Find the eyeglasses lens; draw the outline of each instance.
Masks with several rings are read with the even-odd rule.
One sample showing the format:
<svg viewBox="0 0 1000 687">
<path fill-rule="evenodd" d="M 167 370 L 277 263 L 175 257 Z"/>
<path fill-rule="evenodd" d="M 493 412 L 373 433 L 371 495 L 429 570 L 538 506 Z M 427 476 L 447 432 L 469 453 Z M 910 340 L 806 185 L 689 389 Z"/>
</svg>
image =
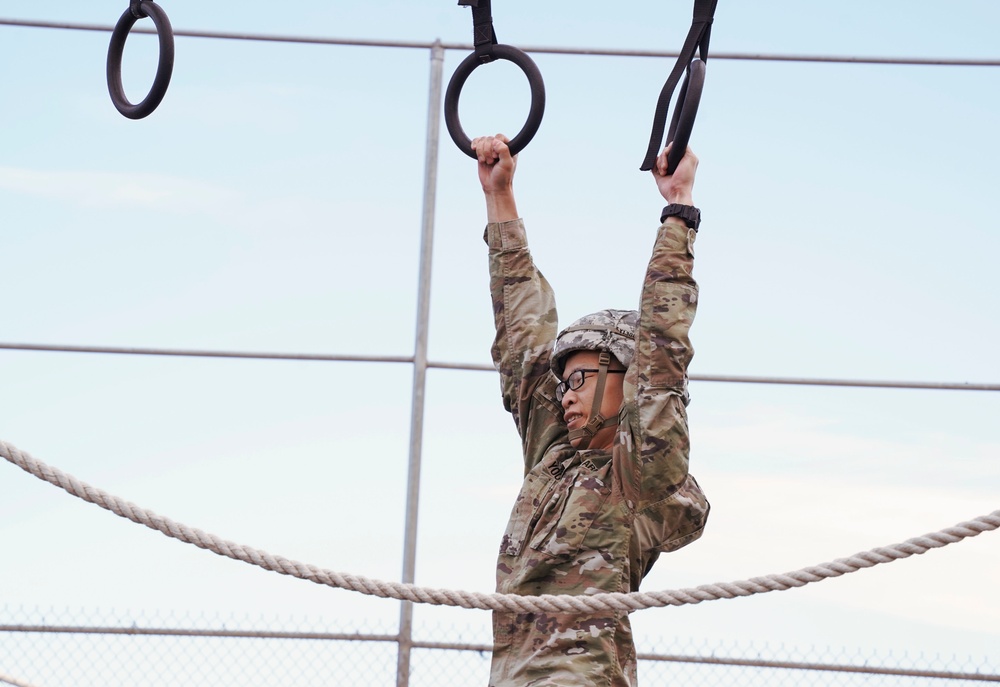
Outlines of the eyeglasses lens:
<svg viewBox="0 0 1000 687">
<path fill-rule="evenodd" d="M 567 390 L 578 390 L 583 386 L 585 379 L 585 370 L 576 370 L 571 374 L 567 380 L 558 384 L 556 388 L 556 400 L 561 403 Z"/>
</svg>

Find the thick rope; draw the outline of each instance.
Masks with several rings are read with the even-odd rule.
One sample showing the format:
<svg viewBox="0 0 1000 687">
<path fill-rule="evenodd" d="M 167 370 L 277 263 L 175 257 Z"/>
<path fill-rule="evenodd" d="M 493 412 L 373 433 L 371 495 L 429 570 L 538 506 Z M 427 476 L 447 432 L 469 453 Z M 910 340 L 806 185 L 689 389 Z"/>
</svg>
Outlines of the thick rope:
<svg viewBox="0 0 1000 687">
<path fill-rule="evenodd" d="M 29 683 L 22 681 L 6 675 L 0 672 L 0 684 L 10 685 L 14 687 L 33 687 L 33 685 Z"/>
<path fill-rule="evenodd" d="M 916 555 L 1000 528 L 1000 510 L 941 531 L 792 572 L 691 588 L 653 592 L 605 593 L 584 596 L 564 595 L 527 596 L 478 593 L 420 587 L 410 584 L 381 581 L 319 568 L 228 541 L 178 523 L 109 494 L 45 464 L 0 439 L 0 455 L 29 473 L 91 503 L 178 540 L 272 571 L 332 587 L 350 590 L 373 596 L 422 603 L 511 612 L 566 612 L 589 613 L 612 610 L 630 612 L 654 607 L 677 606 L 785 590 Z"/>
</svg>

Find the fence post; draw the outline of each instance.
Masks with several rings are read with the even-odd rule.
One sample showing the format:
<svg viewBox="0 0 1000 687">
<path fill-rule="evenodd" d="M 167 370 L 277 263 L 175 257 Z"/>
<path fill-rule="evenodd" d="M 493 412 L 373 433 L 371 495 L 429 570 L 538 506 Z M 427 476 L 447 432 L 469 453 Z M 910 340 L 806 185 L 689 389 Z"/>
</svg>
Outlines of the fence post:
<svg viewBox="0 0 1000 687">
<path fill-rule="evenodd" d="M 428 109 L 421 244 L 418 283 L 417 317 L 411 413 L 410 444 L 402 582 L 414 583 L 420 480 L 421 457 L 426 381 L 433 237 L 439 140 L 444 48 L 438 38 L 432 47 Z M 413 603 L 404 601 L 401 605 L 398 641 L 397 674 L 397 687 L 407 687 L 409 683 L 410 659 L 412 645 Z"/>
</svg>

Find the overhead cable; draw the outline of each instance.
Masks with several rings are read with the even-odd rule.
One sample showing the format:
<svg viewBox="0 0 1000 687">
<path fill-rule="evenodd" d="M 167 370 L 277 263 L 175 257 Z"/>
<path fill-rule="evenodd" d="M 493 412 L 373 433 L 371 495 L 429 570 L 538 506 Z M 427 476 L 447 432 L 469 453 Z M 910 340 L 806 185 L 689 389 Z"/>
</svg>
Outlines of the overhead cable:
<svg viewBox="0 0 1000 687">
<path fill-rule="evenodd" d="M 414 356 L 390 356 L 261 352 L 185 349 L 34 344 L 28 343 L 0 343 L 0 350 L 14 350 L 44 352 L 82 353 L 244 359 L 325 362 L 394 363 L 414 364 Z M 691 374 L 690 381 L 759 384 L 913 389 L 920 390 L 996 391 L 1000 391 L 1000 384 L 957 382 L 931 382 L 833 379 L 759 376 Z M 451 362 L 428 362 L 428 368 L 474 371 L 496 371 L 492 365 L 486 364 Z"/>
<path fill-rule="evenodd" d="M 819 63 L 903 65 L 918 66 L 969 66 L 1000 67 L 1000 59 L 924 57 L 859 56 L 756 53 L 752 52 L 722 52 L 712 51 L 713 60 L 738 60 Z M 407 41 L 298 36 L 273 34 L 186 30 L 173 30 L 174 35 L 182 37 L 285 43 L 374 47 L 431 49 L 438 45 L 447 50 L 468 51 L 474 49 L 473 44 L 430 41 Z M 593 56 L 660 57 L 677 58 L 678 51 L 542 46 L 521 46 L 522 51 L 530 53 L 566 54 Z M 0 26 L 14 26 L 34 28 L 110 32 L 115 28 L 107 25 L 0 18 Z M 155 34 L 155 30 L 137 26 L 131 33 Z"/>
</svg>

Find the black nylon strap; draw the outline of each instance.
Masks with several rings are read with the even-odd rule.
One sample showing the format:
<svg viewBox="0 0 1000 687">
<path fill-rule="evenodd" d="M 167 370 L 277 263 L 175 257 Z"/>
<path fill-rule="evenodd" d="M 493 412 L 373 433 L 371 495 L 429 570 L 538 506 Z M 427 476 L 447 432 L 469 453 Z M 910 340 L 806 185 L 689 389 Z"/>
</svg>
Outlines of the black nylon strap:
<svg viewBox="0 0 1000 687">
<path fill-rule="evenodd" d="M 649 145 L 645 157 L 639 169 L 645 171 L 651 170 L 661 149 L 670 102 L 674 91 L 681 78 L 688 70 L 697 50 L 702 61 L 707 61 L 711 29 L 718 0 L 695 0 L 694 4 L 692 24 L 676 62 L 661 92 L 657 102 Z M 686 88 L 686 83 L 679 96 L 673 117 L 667 143 L 672 140 L 684 99 Z"/>
<path fill-rule="evenodd" d="M 445 121 L 450 135 L 461 151 L 475 160 L 476 155 L 471 146 L 471 140 L 463 129 L 459 120 L 458 107 L 461 91 L 467 79 L 476 68 L 497 60 L 511 61 L 523 71 L 528 80 L 531 91 L 531 103 L 528 117 L 523 127 L 508 143 L 510 154 L 515 155 L 527 145 L 538 130 L 544 112 L 545 100 L 544 84 L 540 72 L 532 59 L 524 52 L 511 46 L 498 43 L 493 25 L 489 0 L 458 0 L 458 5 L 472 8 L 474 31 L 474 51 L 462 61 L 452 76 L 445 95 L 444 106 Z"/>
<path fill-rule="evenodd" d="M 494 60 L 493 47 L 498 42 L 492 20 L 490 0 L 458 0 L 458 6 L 468 6 L 472 8 L 474 44 L 475 52 L 481 63 L 487 63 Z"/>
</svg>

